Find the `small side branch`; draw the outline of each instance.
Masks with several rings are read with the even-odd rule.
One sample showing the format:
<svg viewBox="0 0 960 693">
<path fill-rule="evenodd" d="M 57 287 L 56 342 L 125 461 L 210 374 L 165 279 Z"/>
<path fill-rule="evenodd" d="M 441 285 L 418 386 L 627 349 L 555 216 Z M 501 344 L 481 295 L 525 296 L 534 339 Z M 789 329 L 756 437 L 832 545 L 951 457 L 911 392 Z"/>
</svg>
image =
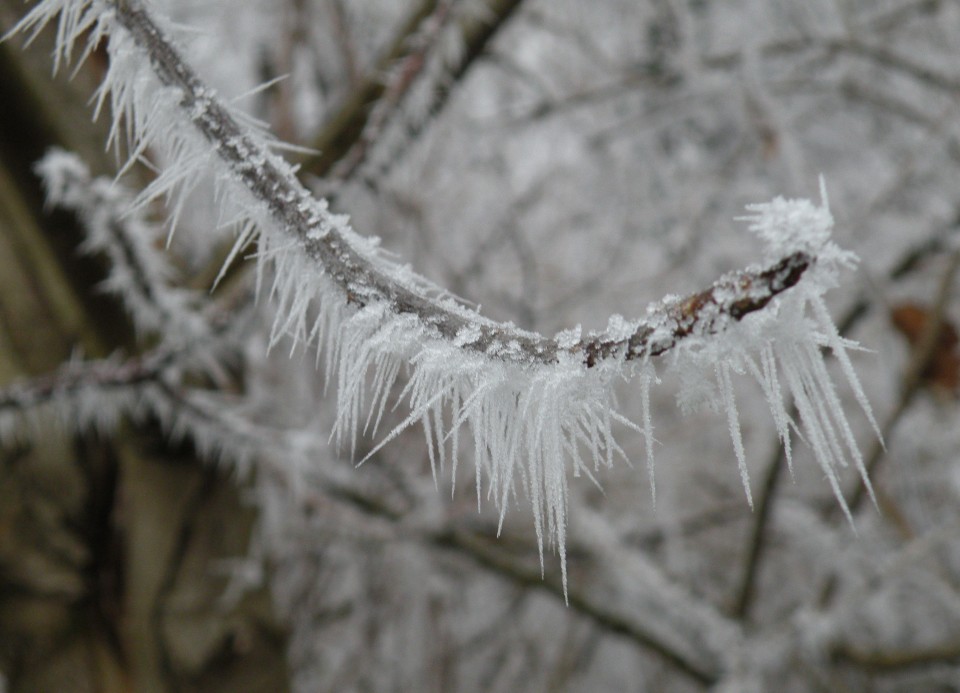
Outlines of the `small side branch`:
<svg viewBox="0 0 960 693">
<path fill-rule="evenodd" d="M 177 350 L 164 348 L 124 361 L 112 358 L 84 363 L 68 364 L 54 373 L 38 377 L 22 383 L 16 383 L 0 391 L 0 414 L 11 411 L 23 412 L 43 405 L 59 397 L 71 395 L 87 389 L 107 390 L 133 387 L 157 380 L 164 371 L 175 363 L 180 355 Z"/>
</svg>

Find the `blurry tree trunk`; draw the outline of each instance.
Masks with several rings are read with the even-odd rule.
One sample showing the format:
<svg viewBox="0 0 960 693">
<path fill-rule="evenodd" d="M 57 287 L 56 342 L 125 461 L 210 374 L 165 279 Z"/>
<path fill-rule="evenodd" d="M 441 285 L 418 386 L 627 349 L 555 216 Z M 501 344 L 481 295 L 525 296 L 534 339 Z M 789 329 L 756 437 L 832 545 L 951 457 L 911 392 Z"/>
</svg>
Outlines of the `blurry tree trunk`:
<svg viewBox="0 0 960 693">
<path fill-rule="evenodd" d="M 128 431 L 109 440 L 68 435 L 46 420 L 36 443 L 0 451 L 0 663 L 12 692 L 81 691 L 281 691 L 287 688 L 283 630 L 274 620 L 267 590 L 250 595 L 234 606 L 219 602 L 226 574 L 213 574 L 217 561 L 245 554 L 254 512 L 240 501 L 241 491 L 227 474 L 201 463 L 190 449 L 169 449 L 157 431 Z M 102 150 L 103 134 L 91 123 L 87 101 L 95 81 L 96 59 L 72 82 L 49 79 L 49 43 L 43 35 L 29 52 L 21 52 L 19 40 L 0 45 L 0 272 L 0 387 L 18 378 L 52 371 L 78 349 L 89 358 L 133 347 L 130 325 L 118 306 L 96 290 L 103 273 L 97 261 L 77 254 L 84 234 L 70 214 L 45 212 L 39 180 L 30 173 L 32 165 L 51 145 L 76 150 L 99 173 L 109 173 L 109 159 Z M 23 10 L 18 0 L 0 2 L 0 34 Z"/>
</svg>

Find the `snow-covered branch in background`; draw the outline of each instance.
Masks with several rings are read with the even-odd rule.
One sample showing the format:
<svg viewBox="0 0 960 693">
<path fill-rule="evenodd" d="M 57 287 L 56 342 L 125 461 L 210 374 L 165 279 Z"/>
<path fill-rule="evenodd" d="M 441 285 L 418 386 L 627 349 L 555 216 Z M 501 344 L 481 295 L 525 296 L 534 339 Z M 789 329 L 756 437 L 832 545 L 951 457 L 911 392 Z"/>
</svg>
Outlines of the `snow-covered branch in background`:
<svg viewBox="0 0 960 693">
<path fill-rule="evenodd" d="M 162 332 L 165 339 L 172 341 L 187 339 L 209 333 L 210 327 L 198 310 L 198 297 L 169 284 L 172 273 L 163 253 L 154 246 L 162 236 L 161 231 L 147 221 L 142 208 L 132 208 L 133 195 L 118 183 L 106 178 L 92 178 L 86 165 L 77 155 L 54 148 L 35 167 L 45 186 L 48 204 L 72 211 L 81 219 L 87 234 L 86 240 L 80 249 L 90 253 L 103 253 L 109 261 L 109 275 L 102 288 L 121 298 L 137 329 L 142 332 Z"/>
<path fill-rule="evenodd" d="M 189 348 L 158 347 L 139 356 L 125 359 L 118 355 L 98 360 L 71 359 L 52 373 L 10 385 L 0 391 L 0 441 L 11 441 L 46 433 L 53 421 L 66 430 L 94 430 L 105 434 L 113 431 L 124 417 L 140 422 L 153 414 L 163 423 L 166 430 L 176 435 L 185 428 L 170 405 L 170 387 L 176 387 L 186 372 L 209 371 L 210 364 L 226 358 L 224 347 L 231 348 L 236 340 L 220 334 L 221 339 L 196 340 Z M 195 426 L 187 431 L 199 448 L 214 453 L 225 446 L 209 436 L 206 441 L 195 433 L 201 428 Z"/>
<path fill-rule="evenodd" d="M 315 347 L 339 393 L 335 439 L 352 447 L 360 434 L 374 434 L 394 386 L 408 373 L 399 399 L 408 401 L 410 414 L 380 445 L 414 422 L 423 424 L 434 469 L 457 461 L 458 434 L 466 424 L 474 440 L 478 502 L 484 493 L 503 511 L 519 489 L 530 499 L 542 555 L 544 541 L 554 544 L 564 559 L 568 472 L 588 476 L 624 454 L 613 437 L 617 424 L 639 428 L 652 442 L 652 416 L 645 406 L 639 427 L 618 412 L 612 388 L 616 380 L 637 375 L 644 391 L 659 378 L 651 357 L 669 353 L 666 368 L 678 371 L 684 386 L 680 403 L 686 407 L 711 402 L 725 412 L 748 499 L 750 490 L 731 375 L 748 374 L 761 384 L 782 442 L 790 450 L 790 428 L 798 428 L 811 446 L 841 505 L 837 470 L 852 460 L 868 484 L 856 443 L 823 358 L 824 346 L 838 357 L 845 378 L 872 422 L 869 408 L 845 350 L 855 345 L 839 336 L 821 297 L 856 260 L 829 240 L 833 221 L 823 192 L 823 205 L 779 199 L 752 207 L 751 228 L 765 242 L 765 263 L 722 277 L 709 288 L 685 298 L 670 297 L 651 305 L 643 318 L 631 321 L 615 315 L 602 333 L 583 335 L 578 327 L 550 338 L 487 319 L 379 251 L 377 239 L 358 236 L 346 216 L 335 214 L 300 183 L 294 169 L 273 151 L 281 146 L 222 101 L 181 58 L 162 25 L 135 0 L 44 0 L 19 24 L 19 31 L 37 30 L 59 17 L 56 64 L 69 60 L 77 42 L 86 42 L 84 55 L 106 37 L 111 59 L 99 96 L 100 105 L 109 102 L 114 117 L 113 142 L 126 130 L 131 163 L 150 150 L 165 168 L 132 205 L 138 208 L 158 198 L 167 198 L 175 220 L 189 190 L 208 176 L 217 181 L 222 218 L 237 222 L 239 231 L 234 254 L 257 242 L 258 284 L 277 306 L 271 344 L 288 340 L 292 349 Z M 791 397 L 797 402 L 801 421 L 792 421 L 784 402 Z"/>
</svg>

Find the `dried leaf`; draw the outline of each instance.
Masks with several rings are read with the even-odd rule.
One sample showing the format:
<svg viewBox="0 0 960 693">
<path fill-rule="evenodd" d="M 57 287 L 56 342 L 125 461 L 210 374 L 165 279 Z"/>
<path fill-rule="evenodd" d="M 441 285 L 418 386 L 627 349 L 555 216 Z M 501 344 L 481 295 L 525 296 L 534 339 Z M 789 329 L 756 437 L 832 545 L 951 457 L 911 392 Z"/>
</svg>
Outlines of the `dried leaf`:
<svg viewBox="0 0 960 693">
<path fill-rule="evenodd" d="M 921 374 L 922 382 L 933 389 L 956 396 L 960 390 L 960 355 L 957 350 L 957 346 L 960 341 L 957 330 L 951 322 L 944 320 L 932 355 L 927 366 Z M 890 315 L 893 325 L 907 340 L 913 348 L 917 348 L 928 323 L 933 317 L 930 309 L 919 304 L 906 302 L 894 306 L 891 310 Z"/>
</svg>

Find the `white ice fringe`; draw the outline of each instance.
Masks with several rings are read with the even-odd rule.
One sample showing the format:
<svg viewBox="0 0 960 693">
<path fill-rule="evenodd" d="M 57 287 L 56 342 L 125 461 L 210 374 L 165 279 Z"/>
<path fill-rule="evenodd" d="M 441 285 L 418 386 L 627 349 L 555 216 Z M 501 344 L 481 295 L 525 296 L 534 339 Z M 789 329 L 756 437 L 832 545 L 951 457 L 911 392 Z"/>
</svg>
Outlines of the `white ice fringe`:
<svg viewBox="0 0 960 693">
<path fill-rule="evenodd" d="M 179 84 L 169 67 L 178 61 L 166 38 L 135 0 L 121 4 L 102 0 L 42 0 L 14 30 L 38 29 L 59 16 L 56 64 L 68 60 L 75 43 L 91 28 L 87 49 L 108 34 L 111 63 L 100 92 L 100 104 L 109 102 L 115 119 L 111 137 L 116 144 L 121 121 L 126 129 L 131 163 L 149 147 L 164 162 L 165 170 L 140 197 L 139 204 L 166 196 L 175 219 L 188 191 L 200 178 L 214 177 L 224 219 L 239 220 L 237 251 L 252 239 L 258 242 L 258 282 L 271 281 L 268 292 L 279 306 L 271 342 L 290 337 L 293 346 L 321 346 L 327 375 L 337 383 L 338 415 L 332 437 L 353 447 L 358 434 L 375 432 L 393 385 L 407 375 L 401 398 L 411 406 L 408 418 L 382 441 L 382 446 L 408 425 L 423 423 L 433 470 L 457 459 L 459 430 L 466 424 L 473 435 L 478 498 L 485 494 L 503 511 L 519 490 L 530 500 L 541 553 L 546 540 L 564 557 L 568 471 L 589 476 L 623 454 L 613 437 L 614 422 L 631 426 L 648 437 L 648 455 L 652 450 L 648 387 L 657 378 L 646 361 L 641 365 L 643 396 L 642 428 L 634 426 L 616 411 L 611 383 L 635 371 L 615 349 L 591 367 L 564 346 L 566 336 L 552 341 L 488 320 L 449 299 L 430 295 L 429 283 L 383 257 L 374 241 L 355 234 L 346 217 L 333 214 L 297 182 L 294 170 L 270 150 L 277 145 L 222 102 L 190 73 Z M 802 430 L 842 504 L 837 474 L 849 454 L 868 484 L 852 432 L 823 361 L 823 346 L 837 354 L 841 370 L 872 423 L 872 415 L 845 351 L 854 344 L 839 337 L 823 306 L 821 294 L 836 285 L 838 270 L 856 260 L 829 241 L 832 222 L 824 193 L 822 206 L 780 199 L 751 208 L 753 228 L 767 244 L 771 259 L 802 251 L 813 259 L 799 284 L 739 321 L 714 310 L 704 318 L 712 329 L 673 340 L 666 302 L 651 308 L 647 321 L 612 320 L 604 338 L 616 341 L 647 324 L 653 328 L 650 344 L 667 344 L 674 354 L 671 363 L 692 384 L 704 377 L 717 383 L 713 403 L 725 411 L 748 498 L 750 489 L 730 374 L 749 373 L 761 383 L 780 437 L 789 452 L 791 428 Z M 783 398 L 795 397 L 801 416 L 800 427 L 788 415 Z M 257 187 L 270 170 L 283 194 Z M 230 132 L 217 134 L 217 112 L 230 115 Z M 545 344 L 556 351 L 555 359 L 527 358 Z M 411 296 L 423 302 L 427 310 L 396 308 Z M 462 324 L 451 337 L 450 324 Z M 711 394 L 697 383 L 699 395 Z"/>
</svg>

